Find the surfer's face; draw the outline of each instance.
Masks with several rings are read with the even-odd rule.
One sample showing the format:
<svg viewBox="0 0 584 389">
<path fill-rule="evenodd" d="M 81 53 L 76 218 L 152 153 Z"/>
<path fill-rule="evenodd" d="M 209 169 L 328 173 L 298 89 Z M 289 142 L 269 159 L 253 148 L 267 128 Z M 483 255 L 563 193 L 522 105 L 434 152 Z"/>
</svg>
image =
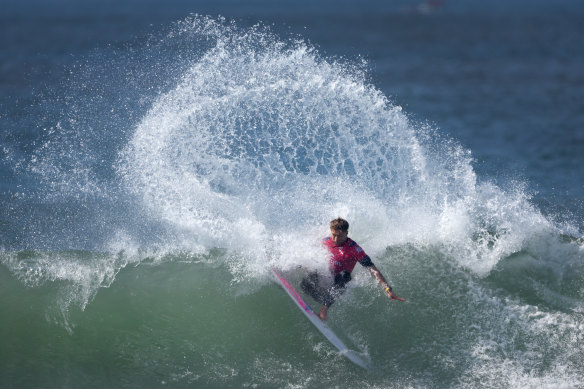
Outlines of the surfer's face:
<svg viewBox="0 0 584 389">
<path fill-rule="evenodd" d="M 342 245 L 346 240 L 347 239 L 348 231 L 344 231 L 336 229 L 331 229 L 331 238 L 334 244 L 338 246 Z"/>
</svg>

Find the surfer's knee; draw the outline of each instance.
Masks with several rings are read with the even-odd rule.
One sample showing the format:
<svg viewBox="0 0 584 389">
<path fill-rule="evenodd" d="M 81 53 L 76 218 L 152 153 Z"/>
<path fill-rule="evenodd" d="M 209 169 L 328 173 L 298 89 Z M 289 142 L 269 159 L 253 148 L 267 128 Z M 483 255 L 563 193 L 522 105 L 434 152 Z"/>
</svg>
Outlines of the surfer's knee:
<svg viewBox="0 0 584 389">
<path fill-rule="evenodd" d="M 310 294 L 315 290 L 317 285 L 318 279 L 318 275 L 316 274 L 310 274 L 305 277 L 302 280 L 300 285 L 303 291 Z"/>
</svg>

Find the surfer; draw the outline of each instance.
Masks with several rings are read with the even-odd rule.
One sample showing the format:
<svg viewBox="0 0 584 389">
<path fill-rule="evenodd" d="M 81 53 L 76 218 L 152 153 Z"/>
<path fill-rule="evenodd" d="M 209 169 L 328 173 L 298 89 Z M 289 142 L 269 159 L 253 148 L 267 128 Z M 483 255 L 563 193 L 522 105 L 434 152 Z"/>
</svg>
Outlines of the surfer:
<svg viewBox="0 0 584 389">
<path fill-rule="evenodd" d="M 329 308 L 334 302 L 346 289 L 346 285 L 351 279 L 351 274 L 357 262 L 368 269 L 372 275 L 384 289 L 386 296 L 392 300 L 405 301 L 405 299 L 401 298 L 394 294 L 392 289 L 382 274 L 373 263 L 370 258 L 357 243 L 348 237 L 349 224 L 346 220 L 339 217 L 330 222 L 330 227 L 331 235 L 323 239 L 322 243 L 328 250 L 330 254 L 329 269 L 333 278 L 332 285 L 323 288 L 319 283 L 319 275 L 315 272 L 308 274 L 302 281 L 301 286 L 304 291 L 322 304 L 321 308 L 318 315 L 322 321 L 327 321 L 327 312 Z"/>
</svg>

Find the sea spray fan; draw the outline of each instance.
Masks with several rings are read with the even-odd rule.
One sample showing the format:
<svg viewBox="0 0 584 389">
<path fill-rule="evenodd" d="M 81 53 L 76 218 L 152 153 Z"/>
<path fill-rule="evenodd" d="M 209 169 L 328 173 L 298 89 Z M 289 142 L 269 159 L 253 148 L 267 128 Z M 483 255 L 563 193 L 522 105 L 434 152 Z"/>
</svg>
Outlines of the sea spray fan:
<svg viewBox="0 0 584 389">
<path fill-rule="evenodd" d="M 409 192 L 408 187 L 424 172 L 412 161 L 422 159 L 413 133 L 400 109 L 389 104 L 379 91 L 364 83 L 363 74 L 348 66 L 327 62 L 303 42 L 284 44 L 264 29 L 237 30 L 233 27 L 211 22 L 214 27 L 212 36 L 217 44 L 189 69 L 175 89 L 161 96 L 138 126 L 135 135 L 124 154 L 124 177 L 134 191 L 142 196 L 146 204 L 167 220 L 189 227 L 202 228 L 196 232 L 199 239 L 213 238 L 218 245 L 241 219 L 275 230 L 291 223 L 308 226 L 328 220 L 335 203 L 341 203 L 351 194 L 350 187 L 367 197 L 375 197 L 378 192 L 388 197 L 397 191 Z M 209 20 L 196 18 L 191 27 L 197 31 L 198 21 L 203 24 L 202 31 L 209 33 Z"/>
<path fill-rule="evenodd" d="M 192 232 L 192 240 L 207 248 L 220 247 L 246 252 L 263 262 L 266 240 L 291 230 L 312 229 L 340 213 L 354 222 L 353 232 L 367 237 L 365 241 L 370 250 L 384 250 L 388 245 L 407 242 L 437 245 L 464 265 L 485 275 L 501 258 L 521 249 L 526 229 L 515 228 L 529 223 L 539 228 L 550 228 L 546 220 L 533 209 L 521 193 L 508 194 L 490 184 L 478 184 L 468 152 L 452 142 L 437 140 L 422 128 L 417 128 L 376 89 L 367 83 L 363 70 L 356 66 L 322 58 L 315 49 L 302 41 L 282 42 L 262 25 L 244 29 L 224 21 L 196 16 L 179 24 L 174 34 L 201 42 L 209 48 L 192 63 L 173 89 L 161 95 L 136 127 L 135 133 L 124 152 L 120 172 L 131 191 L 141 198 L 149 211 L 168 223 Z"/>
</svg>

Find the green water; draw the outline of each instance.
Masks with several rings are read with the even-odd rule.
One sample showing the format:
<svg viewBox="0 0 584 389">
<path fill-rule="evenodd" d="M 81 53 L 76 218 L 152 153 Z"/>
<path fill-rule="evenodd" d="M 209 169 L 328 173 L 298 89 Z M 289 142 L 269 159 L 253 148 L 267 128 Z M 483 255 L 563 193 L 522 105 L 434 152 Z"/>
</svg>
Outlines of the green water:
<svg viewBox="0 0 584 389">
<path fill-rule="evenodd" d="M 363 269 L 356 269 L 353 286 L 331 310 L 329 325 L 354 347 L 366 353 L 372 359 L 373 369 L 367 372 L 342 357 L 301 314 L 281 288 L 267 274 L 237 282 L 225 264 L 214 264 L 215 257 L 166 256 L 162 261 L 146 261 L 121 268 L 109 286 L 99 288 L 84 308 L 68 295 L 82 289 L 67 280 L 49 280 L 28 287 L 4 266 L 0 267 L 2 320 L 0 326 L 2 349 L 0 354 L 1 386 L 8 388 L 39 387 L 353 387 L 481 387 L 487 382 L 489 387 L 529 386 L 531 380 L 547 381 L 550 387 L 560 382 L 580 383 L 580 366 L 583 359 L 581 314 L 566 305 L 570 297 L 564 292 L 562 302 L 555 307 L 541 299 L 539 289 L 527 290 L 534 273 L 521 268 L 521 258 L 511 258 L 488 278 L 477 278 L 432 250 L 401 247 L 386 252 L 379 265 L 392 281 L 397 292 L 408 299 L 407 303 L 389 302 Z M 67 253 L 81 256 L 83 261 L 95 261 L 105 256 L 86 253 Z M 539 274 L 541 283 L 554 284 L 554 275 Z M 568 376 L 556 375 L 561 370 Z"/>
</svg>

